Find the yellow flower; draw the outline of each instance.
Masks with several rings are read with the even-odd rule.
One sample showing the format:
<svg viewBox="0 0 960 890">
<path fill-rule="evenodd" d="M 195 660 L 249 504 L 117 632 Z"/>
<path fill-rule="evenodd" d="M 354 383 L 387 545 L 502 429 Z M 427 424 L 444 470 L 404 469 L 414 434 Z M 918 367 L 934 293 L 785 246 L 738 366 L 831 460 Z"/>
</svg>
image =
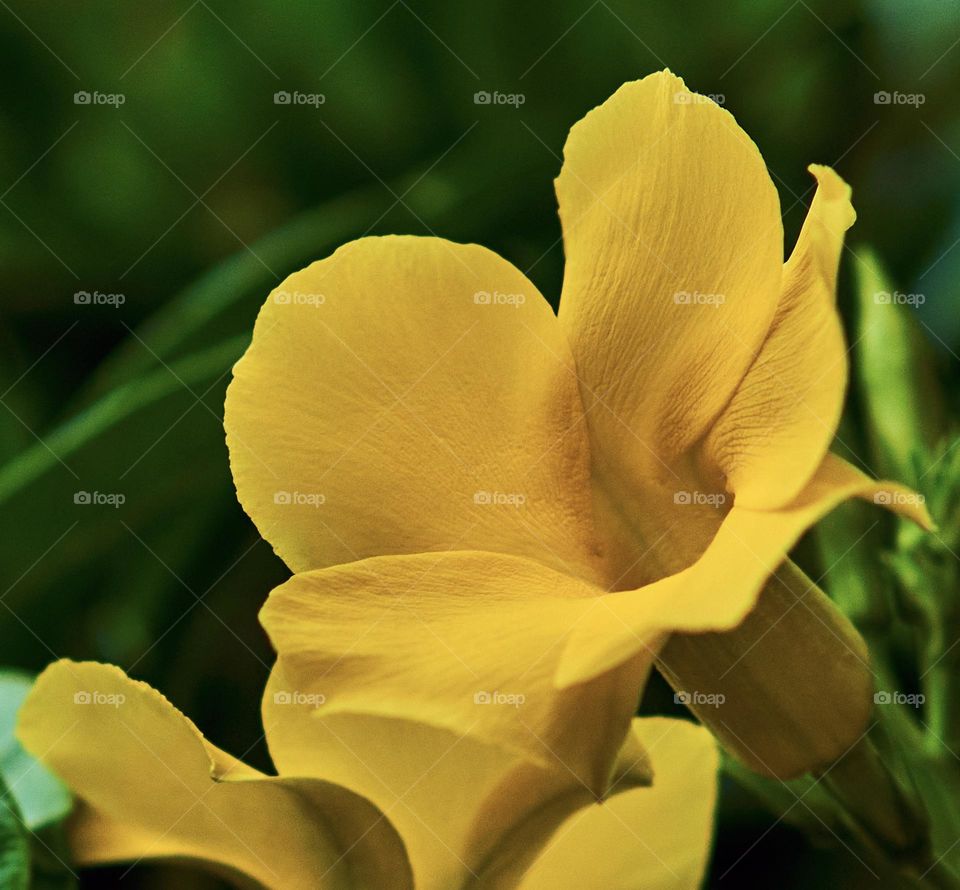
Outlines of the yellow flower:
<svg viewBox="0 0 960 890">
<path fill-rule="evenodd" d="M 785 264 L 779 201 L 760 154 L 729 114 L 664 71 L 624 86 L 571 130 L 557 187 L 567 263 L 558 317 L 524 274 L 484 247 L 418 237 L 361 238 L 288 278 L 267 300 L 227 395 L 225 422 L 233 475 L 243 507 L 296 576 L 272 593 L 261 617 L 296 687 L 327 694 L 326 712 L 413 720 L 512 748 L 530 763 L 569 771 L 602 796 L 653 659 L 733 752 L 756 769 L 786 777 L 830 763 L 856 741 L 867 723 L 872 679 L 856 632 L 789 563 L 776 582 L 767 583 L 804 530 L 845 498 L 864 496 L 928 523 L 924 507 L 907 490 L 872 480 L 828 451 L 841 410 L 848 363 L 834 296 L 843 235 L 854 219 L 847 185 L 828 167 L 811 167 L 819 185 L 798 242 Z M 523 696 L 521 707 L 477 707 L 476 694 Z M 717 689 L 733 690 L 719 710 Z"/>
<path fill-rule="evenodd" d="M 700 882 L 709 845 L 716 781 L 717 754 L 707 731 L 686 722 L 655 718 L 637 721 L 619 757 L 614 795 L 600 807 L 578 783 L 521 765 L 500 785 L 500 754 L 479 742 L 408 722 L 390 729 L 381 718 L 323 717 L 322 701 L 286 687 L 281 664 L 264 698 L 264 731 L 281 776 L 265 776 L 207 742 L 195 726 L 160 694 L 110 665 L 59 661 L 42 673 L 21 711 L 17 733 L 24 745 L 62 777 L 79 798 L 70 825 L 71 845 L 78 865 L 165 859 L 198 861 L 233 879 L 280 890 L 429 890 L 480 886 L 494 890 L 574 890 L 583 886 L 685 890 Z M 665 753 L 655 787 L 648 787 L 643 748 Z M 375 746 L 362 761 L 354 748 L 370 740 Z"/>
</svg>

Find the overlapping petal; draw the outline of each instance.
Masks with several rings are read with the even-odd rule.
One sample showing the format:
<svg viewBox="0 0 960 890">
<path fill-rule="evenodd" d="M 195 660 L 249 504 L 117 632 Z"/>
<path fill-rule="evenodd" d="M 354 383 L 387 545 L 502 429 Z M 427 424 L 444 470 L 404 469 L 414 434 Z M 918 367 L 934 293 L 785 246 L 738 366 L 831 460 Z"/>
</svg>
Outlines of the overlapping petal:
<svg viewBox="0 0 960 890">
<path fill-rule="evenodd" d="M 707 98 L 690 92 L 679 77 L 664 71 L 625 85 L 571 129 L 564 151 L 564 164 L 556 185 L 566 253 L 566 265 L 559 316 L 576 359 L 601 477 L 629 490 L 635 479 L 657 479 L 670 471 L 709 428 L 735 390 L 759 350 L 774 317 L 781 285 L 782 229 L 778 197 L 757 148 L 729 114 Z"/>
<path fill-rule="evenodd" d="M 783 289 L 774 320 L 758 356 L 705 441 L 705 456 L 724 473 L 728 490 L 735 493 L 737 505 L 762 509 L 784 506 L 799 494 L 822 460 L 837 430 L 847 378 L 847 355 L 840 318 L 836 308 L 836 277 L 845 232 L 856 218 L 850 200 L 850 188 L 828 167 L 812 166 L 819 186 L 797 243 L 785 267 Z"/>
<path fill-rule="evenodd" d="M 554 314 L 532 283 L 510 264 L 484 248 L 431 238 L 386 237 L 360 239 L 287 279 L 268 299 L 257 321 L 252 344 L 235 369 L 226 400 L 225 421 L 233 475 L 242 505 L 293 571 L 304 571 L 377 555 L 453 549 L 482 549 L 531 556 L 574 574 L 593 574 L 597 547 L 590 524 L 589 459 L 572 357 Z"/>
<path fill-rule="evenodd" d="M 298 690 L 297 684 L 286 676 L 281 658 L 274 667 L 263 701 L 263 718 L 273 762 L 281 774 L 324 777 L 357 791 L 378 805 L 403 835 L 419 890 L 444 890 L 461 882 L 482 858 L 469 835 L 484 801 L 504 774 L 511 772 L 517 755 L 473 738 L 408 720 L 365 714 L 326 713 L 325 707 Z"/>
<path fill-rule="evenodd" d="M 367 713 L 417 721 L 508 748 L 537 764 L 571 773 L 598 795 L 603 794 L 655 653 L 653 649 L 635 651 L 606 673 L 571 689 L 557 689 L 554 680 L 566 638 L 595 607 L 598 588 L 519 557 L 469 551 L 376 558 L 295 576 L 272 593 L 260 616 L 295 688 L 325 698 L 324 713 Z"/>
<path fill-rule="evenodd" d="M 402 841 L 382 812 L 359 794 L 318 778 L 272 778 L 246 766 L 204 740 L 195 726 L 156 691 L 109 665 L 60 661 L 44 670 L 20 712 L 18 735 L 24 746 L 62 778 L 80 799 L 80 807 L 71 824 L 72 848 L 79 865 L 161 858 L 191 859 L 276 889 L 378 890 L 383 887 L 413 888 L 412 877 Z"/>
</svg>

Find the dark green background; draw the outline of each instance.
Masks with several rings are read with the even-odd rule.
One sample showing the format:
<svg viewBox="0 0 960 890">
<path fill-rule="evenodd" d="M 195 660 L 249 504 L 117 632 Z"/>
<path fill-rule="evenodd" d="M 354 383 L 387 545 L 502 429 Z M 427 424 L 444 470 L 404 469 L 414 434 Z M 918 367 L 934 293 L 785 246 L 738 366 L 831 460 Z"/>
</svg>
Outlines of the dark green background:
<svg viewBox="0 0 960 890">
<path fill-rule="evenodd" d="M 0 47 L 6 72 L 0 87 L 0 243 L 3 257 L 0 350 L 1 651 L 3 663 L 36 669 L 60 655 L 115 662 L 161 689 L 219 745 L 266 768 L 257 704 L 272 656 L 255 616 L 268 591 L 287 574 L 235 503 L 221 427 L 223 392 L 262 299 L 277 279 L 364 233 L 412 232 L 486 244 L 517 264 L 555 302 L 564 264 L 552 185 L 567 129 L 621 84 L 668 65 L 699 92 L 719 94 L 760 147 L 781 193 L 790 246 L 811 196 L 808 162 L 832 163 L 853 186 L 859 218 L 850 243 L 875 245 L 900 289 L 927 297 L 918 314 L 955 385 L 960 338 L 956 280 L 960 265 L 960 135 L 960 5 L 944 2 L 621 2 L 340 2 L 53 3 L 6 0 L 0 4 Z M 763 835 L 774 820 L 735 790 L 727 790 L 713 874 L 716 886 L 877 886 L 849 854 L 813 853 L 802 837 L 782 825 Z M 123 507 L 74 506 L 74 491 L 122 492 Z M 123 880 L 125 888 L 162 886 L 171 873 L 144 865 Z M 475 105 L 477 90 L 525 94 L 521 108 Z M 277 90 L 325 94 L 322 107 L 274 105 Z M 124 94 L 121 108 L 74 104 L 79 90 Z M 875 105 L 879 90 L 924 94 L 922 107 Z M 75 305 L 79 290 L 124 294 L 122 307 Z M 85 886 L 114 886 L 120 869 L 85 877 Z"/>
</svg>

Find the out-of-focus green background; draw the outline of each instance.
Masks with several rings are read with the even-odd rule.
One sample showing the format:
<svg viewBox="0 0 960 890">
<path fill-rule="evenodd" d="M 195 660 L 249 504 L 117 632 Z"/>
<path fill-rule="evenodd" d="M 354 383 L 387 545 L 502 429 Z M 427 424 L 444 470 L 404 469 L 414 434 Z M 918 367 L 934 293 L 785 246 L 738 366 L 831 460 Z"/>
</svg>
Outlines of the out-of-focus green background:
<svg viewBox="0 0 960 890">
<path fill-rule="evenodd" d="M 386 0 L 252 2 L 62 3 L 1 0 L 0 45 L 6 74 L 0 83 L 0 229 L 2 292 L 0 339 L 0 650 L 4 664 L 36 669 L 58 656 L 111 661 L 160 688 L 220 746 L 267 768 L 257 704 L 272 656 L 255 616 L 268 591 L 288 574 L 235 503 L 221 424 L 224 389 L 266 292 L 284 275 L 363 233 L 431 233 L 490 246 L 515 263 L 555 302 L 564 264 L 552 186 L 567 129 L 624 82 L 668 66 L 700 92 L 717 95 L 759 145 L 782 196 L 789 247 L 811 196 L 810 162 L 832 163 L 853 186 L 859 217 L 850 244 L 875 246 L 902 292 L 925 295 L 915 313 L 955 386 L 960 348 L 960 103 L 960 6 L 935 0 L 741 0 L 729 3 L 562 0 L 536 4 Z M 819 852 L 732 787 L 725 795 L 712 878 L 715 886 L 876 886 L 850 854 Z M 141 865 L 122 880 L 128 888 L 164 886 L 174 872 Z M 521 106 L 476 104 L 478 91 L 523 94 Z M 124 496 L 123 505 L 74 504 L 77 492 Z M 84 878 L 84 886 L 114 886 L 124 870 L 107 868 Z M 277 104 L 275 93 L 323 94 L 314 104 Z M 877 102 L 879 91 L 922 97 L 909 104 Z"/>
</svg>

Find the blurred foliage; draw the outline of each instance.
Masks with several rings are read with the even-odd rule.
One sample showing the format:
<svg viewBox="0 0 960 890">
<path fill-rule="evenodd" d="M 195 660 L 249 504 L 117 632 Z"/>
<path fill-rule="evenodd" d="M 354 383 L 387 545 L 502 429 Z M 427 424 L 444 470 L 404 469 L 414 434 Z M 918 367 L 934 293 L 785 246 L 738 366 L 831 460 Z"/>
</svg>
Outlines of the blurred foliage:
<svg viewBox="0 0 960 890">
<path fill-rule="evenodd" d="M 944 397 L 939 414 L 955 417 L 960 345 L 960 120 L 955 93 L 960 73 L 960 6 L 929 0 L 738 0 L 728 3 L 607 0 L 526 4 L 426 0 L 256 3 L 216 0 L 124 6 L 95 0 L 76 6 L 11 0 L 0 7 L 0 45 L 8 71 L 0 86 L 0 243 L 3 249 L 0 349 L 0 533 L 0 635 L 4 663 L 35 670 L 58 655 L 112 661 L 163 690 L 217 743 L 261 767 L 268 767 L 256 710 L 272 655 L 256 620 L 257 607 L 286 573 L 234 501 L 221 423 L 224 390 L 267 290 L 286 274 L 363 233 L 412 232 L 486 244 L 514 262 L 555 302 L 564 262 L 552 188 L 568 128 L 624 82 L 668 65 L 701 92 L 719 95 L 760 147 L 782 196 L 788 245 L 792 244 L 812 193 L 807 163 L 833 163 L 853 186 L 859 219 L 844 261 L 850 267 L 868 242 L 884 260 L 896 289 L 925 299 L 905 309 Z M 732 786 L 725 795 L 713 878 L 801 888 L 813 880 L 843 887 L 874 886 L 875 880 L 845 852 L 811 855 L 806 839 L 773 822 L 753 798 Z M 899 470 L 896 429 L 933 406 L 934 385 L 907 395 L 894 374 L 865 401 L 861 364 L 838 448 L 876 474 Z M 475 105 L 477 90 L 524 94 L 521 108 Z M 321 106 L 273 104 L 279 90 L 324 94 Z M 141 865 L 123 886 L 159 887 L 166 871 Z M 77 91 L 124 95 L 122 106 L 74 104 Z M 923 95 L 922 105 L 875 104 L 878 91 Z M 80 292 L 124 295 L 121 306 L 76 304 Z M 124 495 L 121 506 L 74 503 L 79 492 Z M 862 306 L 851 287 L 840 298 L 852 326 L 861 324 Z M 880 571 L 862 545 L 849 573 Z M 877 419 L 883 400 L 915 409 Z M 111 886 L 121 872 L 106 871 L 83 882 Z M 823 559 L 843 591 L 840 564 Z"/>
<path fill-rule="evenodd" d="M 14 890 L 68 890 L 76 885 L 76 876 L 70 865 L 61 824 L 73 807 L 70 795 L 61 782 L 23 748 L 14 736 L 17 712 L 33 683 L 33 677 L 26 673 L 5 671 L 0 673 L 0 886 Z"/>
<path fill-rule="evenodd" d="M 20 819 L 8 789 L 0 778 L 0 879 L 9 890 L 28 890 L 30 878 L 29 869 L 29 844 L 27 836 L 21 827 Z"/>
<path fill-rule="evenodd" d="M 70 796 L 61 783 L 21 746 L 14 736 L 16 715 L 33 682 L 33 677 L 25 673 L 5 671 L 0 673 L 0 778 L 5 783 L 26 826 L 31 829 L 37 829 L 59 822 L 69 813 L 72 806 Z"/>
</svg>

